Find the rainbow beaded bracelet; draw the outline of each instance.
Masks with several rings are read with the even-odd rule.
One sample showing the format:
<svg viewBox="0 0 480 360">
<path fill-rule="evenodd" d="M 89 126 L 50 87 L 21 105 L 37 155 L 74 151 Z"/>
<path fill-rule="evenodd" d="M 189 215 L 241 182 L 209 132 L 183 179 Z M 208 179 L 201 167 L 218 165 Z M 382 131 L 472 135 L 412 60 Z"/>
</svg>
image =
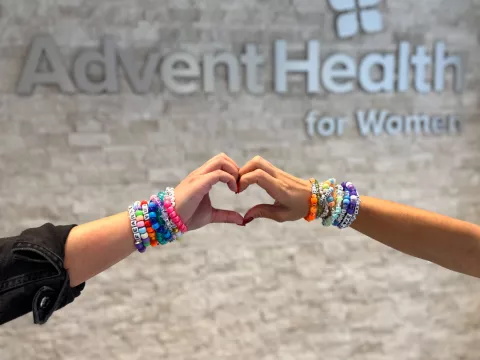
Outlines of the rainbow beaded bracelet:
<svg viewBox="0 0 480 360">
<path fill-rule="evenodd" d="M 349 227 L 353 224 L 360 210 L 360 197 L 354 185 L 350 182 L 345 182 L 341 184 L 337 184 L 335 179 L 332 178 L 320 184 L 314 179 L 310 179 L 312 186 L 309 214 L 304 219 L 310 222 L 316 219 L 321 219 L 323 225 L 327 227 L 333 225 L 341 229 Z"/>
<path fill-rule="evenodd" d="M 151 196 L 149 201 L 137 201 L 132 205 L 128 207 L 128 210 L 132 232 L 134 237 L 134 244 L 136 248 L 140 253 L 144 253 L 149 246 L 165 245 L 170 242 L 180 239 L 181 235 L 188 231 L 187 227 L 175 210 L 175 193 L 173 188 L 167 188 L 167 190 Z"/>
</svg>

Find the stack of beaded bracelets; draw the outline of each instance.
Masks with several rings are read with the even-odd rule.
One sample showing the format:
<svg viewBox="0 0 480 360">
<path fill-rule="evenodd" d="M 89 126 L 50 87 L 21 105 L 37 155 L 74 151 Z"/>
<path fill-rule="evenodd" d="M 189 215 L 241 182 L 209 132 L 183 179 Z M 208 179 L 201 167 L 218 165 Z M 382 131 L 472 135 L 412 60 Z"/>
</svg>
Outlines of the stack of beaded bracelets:
<svg viewBox="0 0 480 360">
<path fill-rule="evenodd" d="M 310 199 L 310 208 L 309 213 L 304 219 L 310 222 L 321 218 L 323 225 L 327 227 L 332 225 L 342 229 L 350 227 L 356 219 L 360 209 L 360 197 L 354 185 L 348 181 L 337 185 L 335 179 L 329 179 L 321 184 L 316 180 L 312 178 L 310 181 L 312 185 L 312 195 Z"/>
<path fill-rule="evenodd" d="M 165 245 L 181 238 L 182 234 L 186 233 L 188 230 L 186 226 L 175 211 L 175 193 L 173 188 L 167 188 L 165 191 L 151 196 L 149 201 L 137 201 L 132 205 L 128 207 L 128 209 L 135 246 L 140 253 L 144 253 L 149 246 Z"/>
</svg>

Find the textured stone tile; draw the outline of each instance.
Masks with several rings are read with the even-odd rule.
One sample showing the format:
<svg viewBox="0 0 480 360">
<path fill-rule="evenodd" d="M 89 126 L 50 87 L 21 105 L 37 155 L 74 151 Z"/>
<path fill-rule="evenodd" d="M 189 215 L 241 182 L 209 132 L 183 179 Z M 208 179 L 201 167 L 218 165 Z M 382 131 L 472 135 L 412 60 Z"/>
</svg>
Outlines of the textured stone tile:
<svg viewBox="0 0 480 360">
<path fill-rule="evenodd" d="M 0 227 L 5 236 L 48 221 L 56 223 L 83 223 L 124 210 L 132 200 L 146 197 L 161 187 L 174 184 L 217 153 L 225 152 L 241 165 L 258 154 L 299 177 L 352 179 L 364 193 L 427 209 L 480 224 L 480 203 L 474 192 L 480 184 L 479 31 L 480 3 L 476 0 L 452 1 L 382 1 L 386 30 L 379 34 L 339 41 L 333 32 L 335 17 L 327 1 L 309 0 L 198 0 L 104 0 L 0 0 L 0 200 L 3 206 Z M 34 359 L 243 359 L 478 360 L 479 281 L 401 254 L 350 230 L 341 232 L 303 223 L 281 224 L 255 220 L 246 230 L 237 226 L 216 225 L 188 235 L 184 242 L 142 256 L 134 255 L 88 282 L 84 295 L 58 313 L 43 327 L 33 326 L 30 314 L 0 328 L 0 360 Z M 54 88 L 40 88 L 30 97 L 17 97 L 15 88 L 31 38 L 42 31 L 53 34 L 69 66 L 79 47 L 98 47 L 103 34 L 114 34 L 120 47 L 138 48 L 138 69 L 149 49 L 158 46 L 163 53 L 182 48 L 200 58 L 205 52 L 230 51 L 240 54 L 246 42 L 256 43 L 267 59 L 261 78 L 266 90 L 263 96 L 227 93 L 224 70 L 216 72 L 216 94 L 177 96 L 167 91 L 157 78 L 150 94 L 134 95 L 123 78 L 119 95 L 62 95 Z M 400 40 L 426 45 L 428 52 L 436 40 L 445 40 L 450 51 L 464 55 L 468 63 L 465 91 L 460 95 L 451 93 L 451 77 L 446 78 L 446 93 L 422 95 L 414 93 L 368 95 L 359 90 L 341 96 L 328 93 L 306 96 L 304 75 L 291 76 L 288 96 L 272 94 L 272 41 L 286 39 L 293 56 L 303 58 L 306 40 L 321 40 L 321 59 L 339 50 L 360 60 L 369 51 L 395 52 Z M 351 119 L 357 110 L 387 109 L 393 113 L 459 114 L 462 122 L 462 134 L 450 137 L 361 137 L 353 122 L 343 137 L 307 137 L 303 120 L 310 109 Z M 245 213 L 252 205 L 272 200 L 256 186 L 237 197 L 221 184 L 212 190 L 213 205 Z"/>
<path fill-rule="evenodd" d="M 71 133 L 68 139 L 70 146 L 77 147 L 95 147 L 107 145 L 111 144 L 111 139 L 109 134 L 103 134 L 81 133 Z"/>
</svg>

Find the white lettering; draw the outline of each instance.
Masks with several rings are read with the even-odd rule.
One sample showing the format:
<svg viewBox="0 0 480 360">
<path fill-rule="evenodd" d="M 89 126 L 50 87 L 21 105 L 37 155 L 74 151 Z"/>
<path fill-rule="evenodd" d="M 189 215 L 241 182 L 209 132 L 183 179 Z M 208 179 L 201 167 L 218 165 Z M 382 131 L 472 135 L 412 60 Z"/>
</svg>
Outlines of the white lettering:
<svg viewBox="0 0 480 360">
<path fill-rule="evenodd" d="M 287 60 L 287 46 L 286 42 L 282 40 L 275 41 L 275 90 L 279 93 L 285 93 L 288 91 L 287 78 L 288 73 L 302 72 L 307 74 L 307 93 L 319 93 L 320 91 L 319 77 L 320 73 L 320 45 L 318 41 L 308 41 L 308 56 L 307 60 Z"/>
<path fill-rule="evenodd" d="M 241 88 L 240 66 L 239 61 L 234 54 L 224 52 L 216 55 L 210 54 L 205 54 L 203 62 L 203 70 L 204 92 L 211 93 L 215 92 L 215 70 L 217 66 L 224 65 L 227 69 L 228 74 L 227 78 L 229 91 L 233 93 L 239 92 Z"/>
<path fill-rule="evenodd" d="M 79 89 L 86 93 L 92 94 L 109 93 L 119 93 L 119 86 L 117 74 L 117 65 L 116 46 L 112 37 L 108 36 L 104 38 L 103 53 L 93 50 L 89 50 L 79 54 L 74 63 L 74 78 Z M 100 81 L 93 81 L 89 76 L 89 67 L 94 64 L 100 65 L 104 70 L 104 78 Z"/>
<path fill-rule="evenodd" d="M 197 58 L 185 52 L 173 52 L 166 55 L 162 62 L 161 50 L 153 48 L 140 67 L 136 62 L 134 54 L 130 50 L 118 49 L 111 37 L 106 37 L 101 51 L 88 49 L 80 52 L 71 69 L 65 68 L 61 54 L 53 38 L 47 35 L 34 38 L 17 86 L 17 93 L 23 95 L 31 95 L 37 85 L 57 85 L 61 92 L 70 93 L 80 91 L 91 93 L 114 93 L 120 91 L 118 75 L 122 70 L 133 92 L 143 94 L 151 90 L 155 78 L 160 74 L 160 81 L 173 92 L 181 94 L 190 94 L 200 90 L 200 83 L 205 93 L 215 93 L 217 84 L 216 73 L 218 65 L 226 68 L 228 88 L 231 93 L 239 93 L 242 89 L 242 83 L 251 94 L 264 94 L 265 88 L 260 71 L 265 63 L 265 57 L 260 54 L 257 44 L 246 44 L 244 52 L 240 55 L 229 52 L 224 52 L 217 54 L 206 54 Z M 353 57 L 343 53 L 333 53 L 322 62 L 320 41 L 311 40 L 306 43 L 306 53 L 303 58 L 295 59 L 287 50 L 287 41 L 277 39 L 274 43 L 273 76 L 273 89 L 275 93 L 284 94 L 289 92 L 289 74 L 301 74 L 305 76 L 307 94 L 319 94 L 322 86 L 329 93 L 340 94 L 352 92 L 358 83 L 360 88 L 369 93 L 392 92 L 407 92 L 410 88 L 412 76 L 415 91 L 425 94 L 433 90 L 441 93 L 445 88 L 447 74 L 452 73 L 452 89 L 459 93 L 464 85 L 464 65 L 460 56 L 451 54 L 447 50 L 443 42 L 435 43 L 434 58 L 428 54 L 424 45 L 413 48 L 409 42 L 400 42 L 397 51 L 385 54 L 376 52 L 368 53 L 359 61 Z M 95 82 L 89 74 L 89 69 L 92 64 L 100 64 L 103 72 Z M 73 74 L 77 84 L 72 83 L 69 74 L 69 69 Z M 47 70 L 40 71 L 39 66 L 47 62 Z"/>
<path fill-rule="evenodd" d="M 463 88 L 463 83 L 464 79 L 463 74 L 463 66 L 461 58 L 458 56 L 446 56 L 446 45 L 442 42 L 438 42 L 435 47 L 435 77 L 434 81 L 435 85 L 435 91 L 440 92 L 444 90 L 445 86 L 445 80 L 446 72 L 447 68 L 452 67 L 454 71 L 452 75 L 453 81 L 453 89 L 457 92 L 461 92 Z"/>
<path fill-rule="evenodd" d="M 408 133 L 414 133 L 418 135 L 422 132 L 429 134 L 430 132 L 430 117 L 427 115 L 413 115 L 409 116 L 405 116 L 405 132 Z"/>
<path fill-rule="evenodd" d="M 37 85 L 56 85 L 63 93 L 75 93 L 75 88 L 62 61 L 61 54 L 56 43 L 52 37 L 48 35 L 42 35 L 34 38 L 28 54 L 24 69 L 21 74 L 17 89 L 18 95 L 31 95 L 35 89 Z M 38 68 L 44 58 L 50 71 L 44 72 L 39 72 Z"/>
<path fill-rule="evenodd" d="M 417 46 L 416 53 L 412 58 L 411 62 L 415 69 L 414 74 L 415 72 L 415 79 L 414 81 L 415 85 L 415 89 L 419 92 L 425 94 L 431 91 L 430 83 L 426 82 L 426 79 L 425 79 L 428 67 L 431 63 L 431 57 L 426 54 L 426 50 L 424 46 Z"/>
<path fill-rule="evenodd" d="M 450 115 L 447 120 L 448 122 L 448 130 L 450 134 L 456 134 L 461 132 L 461 126 L 460 121 L 456 116 Z"/>
<path fill-rule="evenodd" d="M 343 136 L 346 124 L 346 119 L 341 117 L 336 118 L 328 116 L 324 116 L 319 119 L 319 113 L 313 110 L 308 112 L 305 118 L 305 122 L 307 134 L 310 138 L 317 134 L 323 137 L 329 137 L 335 134 L 338 136 Z"/>
<path fill-rule="evenodd" d="M 368 115 L 363 111 L 357 111 L 356 115 L 358 127 L 362 136 L 368 136 L 371 132 L 375 136 L 380 135 L 383 130 L 384 126 L 385 119 L 388 114 L 388 111 L 382 111 L 378 114 L 377 110 L 368 111 Z"/>
<path fill-rule="evenodd" d="M 334 118 L 330 117 L 323 117 L 318 121 L 317 126 L 317 131 L 321 136 L 326 137 L 332 136 L 335 132 L 336 127 L 335 120 Z"/>
<path fill-rule="evenodd" d="M 335 93 L 347 93 L 352 91 L 354 82 L 352 81 L 356 76 L 356 66 L 355 61 L 352 57 L 342 54 L 337 54 L 331 56 L 326 60 L 322 70 L 322 74 L 323 84 L 326 90 Z M 337 81 L 339 80 L 344 80 L 341 82 Z"/>
<path fill-rule="evenodd" d="M 359 81 L 362 88 L 369 93 L 377 93 L 382 92 L 391 93 L 394 89 L 395 56 L 393 55 L 369 54 L 365 57 L 361 63 L 359 73 Z M 380 68 L 382 78 L 376 81 L 371 79 L 371 74 L 374 67 Z"/>
<path fill-rule="evenodd" d="M 401 115 L 395 114 L 389 115 L 387 111 L 370 110 L 369 112 L 361 111 L 356 112 L 358 126 L 362 136 L 371 135 L 377 136 L 384 132 L 389 135 L 409 134 L 422 135 L 439 135 L 447 133 L 452 134 L 458 134 L 461 129 L 461 122 L 456 116 L 452 115 L 445 117 L 436 116 L 432 117 L 423 114 Z"/>
<path fill-rule="evenodd" d="M 314 111 L 309 111 L 305 119 L 306 124 L 307 128 L 307 133 L 309 137 L 313 137 L 315 134 L 315 124 L 317 120 L 317 113 Z"/>
<path fill-rule="evenodd" d="M 263 84 L 259 84 L 258 77 L 258 66 L 264 65 L 265 61 L 264 57 L 258 54 L 258 50 L 256 45 L 252 44 L 247 44 L 245 52 L 242 56 L 241 59 L 242 64 L 244 64 L 246 68 L 247 78 L 246 82 L 247 90 L 253 94 L 262 94 L 265 90 Z"/>
<path fill-rule="evenodd" d="M 161 59 L 161 54 L 157 51 L 148 54 L 143 70 L 139 69 L 135 62 L 134 57 L 131 51 L 123 50 L 118 50 L 118 54 L 121 66 L 125 72 L 126 78 L 133 92 L 137 94 L 147 94 L 151 89 L 154 77 L 157 75 L 157 69 Z"/>
<path fill-rule="evenodd" d="M 397 135 L 403 132 L 403 120 L 401 116 L 396 115 L 392 115 L 387 118 L 386 122 L 385 127 L 386 132 L 390 135 Z"/>
<path fill-rule="evenodd" d="M 200 78 L 200 68 L 198 62 L 194 56 L 185 52 L 180 53 L 175 53 L 171 54 L 162 62 L 161 69 L 163 80 L 168 89 L 175 93 L 184 95 L 193 93 L 198 90 L 199 84 L 193 80 Z M 183 68 L 178 67 L 179 64 L 184 64 Z M 184 82 L 179 82 L 180 78 L 184 80 Z M 191 81 L 185 81 L 190 79 Z"/>
<path fill-rule="evenodd" d="M 348 121 L 344 118 L 338 118 L 337 123 L 337 134 L 338 136 L 342 136 L 344 133 L 344 132 L 346 125 L 346 121 Z"/>
<path fill-rule="evenodd" d="M 410 56 L 410 44 L 407 42 L 401 42 L 399 46 L 398 74 L 397 78 L 398 86 L 398 92 L 405 92 L 409 90 L 410 86 L 410 64 L 409 60 Z"/>
</svg>

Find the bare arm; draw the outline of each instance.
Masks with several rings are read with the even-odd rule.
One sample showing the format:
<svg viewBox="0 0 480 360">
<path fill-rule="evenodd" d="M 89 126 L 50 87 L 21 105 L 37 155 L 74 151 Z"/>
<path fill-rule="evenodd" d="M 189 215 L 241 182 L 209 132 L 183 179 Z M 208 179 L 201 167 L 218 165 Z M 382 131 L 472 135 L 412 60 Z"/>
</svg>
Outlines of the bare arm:
<svg viewBox="0 0 480 360">
<path fill-rule="evenodd" d="M 69 272 L 71 288 L 80 284 L 111 267 L 134 252 L 135 248 L 128 215 L 126 212 L 81 225 L 72 229 L 67 239 L 65 247 L 65 267 Z"/>
<path fill-rule="evenodd" d="M 448 269 L 474 276 L 480 277 L 480 227 L 475 225 L 442 215 L 388 201 L 362 196 L 361 210 L 352 228 L 390 247 L 410 255 L 433 262 Z"/>
<path fill-rule="evenodd" d="M 111 267 L 135 251 L 134 241 L 128 213 L 124 212 L 116 215 L 95 221 L 73 228 L 68 237 L 65 247 L 65 260 L 64 265 L 69 273 L 71 288 L 80 284 Z M 220 210 L 213 208 L 208 195 L 212 187 L 221 181 L 226 184 L 235 193 L 239 169 L 235 162 L 224 154 L 220 154 L 210 160 L 201 167 L 194 171 L 175 188 L 176 204 L 176 212 L 185 223 L 189 230 L 194 230 L 202 227 L 210 223 L 229 223 L 241 225 L 243 221 L 243 217 L 235 211 Z"/>
<path fill-rule="evenodd" d="M 428 260 L 446 268 L 480 278 L 480 227 L 472 224 L 437 214 L 387 201 L 362 196 L 360 212 L 352 227 L 358 231 L 386 245 L 413 256 Z M 278 222 L 295 221 L 304 218 L 310 211 L 309 201 L 312 187 L 309 181 L 297 178 L 277 168 L 267 161 L 259 157 L 255 157 L 240 170 L 240 192 L 244 191 L 248 186 L 256 184 L 265 189 L 270 196 L 276 200 L 274 205 L 266 204 L 257 205 L 245 213 L 246 224 L 258 218 L 267 218 Z"/>
<path fill-rule="evenodd" d="M 208 194 L 214 185 L 220 182 L 227 184 L 232 192 L 237 191 L 238 167 L 235 162 L 224 154 L 220 154 L 208 161 L 202 166 L 191 173 L 176 187 L 173 195 L 169 189 L 169 198 L 162 204 L 158 196 L 151 197 L 151 203 L 145 202 L 144 206 L 148 204 L 149 219 L 140 210 L 139 201 L 135 205 L 137 214 L 125 212 L 78 226 L 55 226 L 49 223 L 37 228 L 26 229 L 21 234 L 0 240 L 0 325 L 32 311 L 35 324 L 45 324 L 54 312 L 69 304 L 80 295 L 84 287 L 84 282 L 104 271 L 136 251 L 145 252 L 146 248 L 166 245 L 176 239 L 180 232 L 192 231 L 212 223 L 229 223 L 241 225 L 244 219 L 238 212 L 213 208 Z"/>
</svg>

